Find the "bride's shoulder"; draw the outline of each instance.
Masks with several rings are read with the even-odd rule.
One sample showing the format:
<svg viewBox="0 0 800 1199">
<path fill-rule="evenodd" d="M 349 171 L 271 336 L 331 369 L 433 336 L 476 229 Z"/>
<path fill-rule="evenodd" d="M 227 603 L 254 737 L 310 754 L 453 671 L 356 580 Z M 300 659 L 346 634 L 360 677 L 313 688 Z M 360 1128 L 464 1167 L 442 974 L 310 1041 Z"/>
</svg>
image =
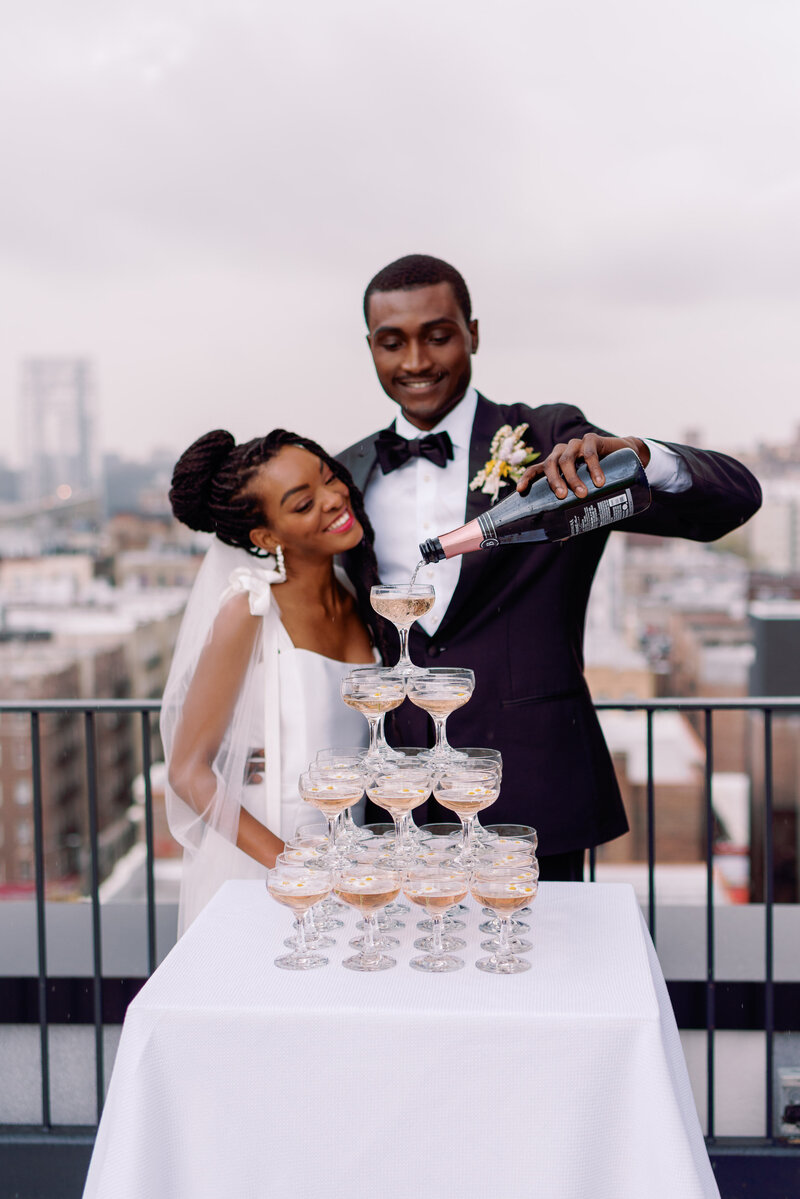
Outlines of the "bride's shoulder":
<svg viewBox="0 0 800 1199">
<path fill-rule="evenodd" d="M 218 643 L 229 643 L 246 633 L 250 634 L 254 626 L 260 618 L 251 611 L 250 598 L 247 591 L 237 591 L 223 600 L 212 627 L 212 639 Z"/>
</svg>

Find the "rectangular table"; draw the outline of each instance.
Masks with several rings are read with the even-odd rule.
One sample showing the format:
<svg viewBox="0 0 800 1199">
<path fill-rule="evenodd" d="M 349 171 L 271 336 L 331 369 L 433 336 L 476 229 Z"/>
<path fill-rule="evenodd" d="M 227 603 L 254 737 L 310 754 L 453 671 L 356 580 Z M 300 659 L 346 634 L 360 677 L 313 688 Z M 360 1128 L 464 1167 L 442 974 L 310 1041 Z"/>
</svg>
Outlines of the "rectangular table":
<svg viewBox="0 0 800 1199">
<path fill-rule="evenodd" d="M 533 969 L 517 976 L 495 977 L 475 969 L 481 916 L 473 904 L 468 923 L 465 969 L 449 975 L 426 975 L 408 968 L 418 909 L 406 920 L 394 970 L 362 975 L 341 968 L 356 917 L 349 913 L 328 967 L 295 974 L 272 966 L 292 923 L 289 911 L 270 900 L 260 882 L 227 882 L 137 996 L 128 1009 L 84 1198 L 246 1199 L 263 1196 L 290 1199 L 448 1199 L 684 1199 L 719 1196 L 703 1141 L 674 1020 L 660 968 L 630 885 L 542 883 L 530 918 Z"/>
</svg>

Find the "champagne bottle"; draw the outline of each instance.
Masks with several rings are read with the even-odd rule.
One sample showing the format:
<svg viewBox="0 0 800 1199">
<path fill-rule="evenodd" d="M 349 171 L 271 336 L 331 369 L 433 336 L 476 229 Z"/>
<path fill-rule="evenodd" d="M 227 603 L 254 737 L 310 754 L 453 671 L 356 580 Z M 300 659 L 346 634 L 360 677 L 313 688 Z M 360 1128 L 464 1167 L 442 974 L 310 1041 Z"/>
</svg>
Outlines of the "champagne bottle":
<svg viewBox="0 0 800 1199">
<path fill-rule="evenodd" d="M 646 509 L 650 505 L 651 494 L 644 469 L 633 449 L 624 448 L 613 452 L 600 461 L 605 480 L 602 486 L 595 486 L 585 464 L 578 466 L 577 473 L 589 493 L 582 499 L 569 490 L 566 498 L 560 499 L 554 494 L 546 477 L 538 478 L 524 496 L 515 491 L 501 502 L 457 530 L 427 540 L 419 546 L 424 562 L 431 563 L 475 550 L 535 541 L 560 541 L 622 520 Z"/>
</svg>

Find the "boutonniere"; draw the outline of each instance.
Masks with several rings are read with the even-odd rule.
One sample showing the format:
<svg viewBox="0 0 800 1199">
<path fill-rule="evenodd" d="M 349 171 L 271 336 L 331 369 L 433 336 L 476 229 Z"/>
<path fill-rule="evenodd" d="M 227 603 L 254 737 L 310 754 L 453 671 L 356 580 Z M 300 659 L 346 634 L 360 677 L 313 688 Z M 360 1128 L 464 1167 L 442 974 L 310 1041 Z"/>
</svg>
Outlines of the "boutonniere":
<svg viewBox="0 0 800 1199">
<path fill-rule="evenodd" d="M 480 488 L 483 493 L 493 496 L 492 503 L 497 501 L 500 487 L 508 483 L 518 482 L 527 467 L 540 456 L 540 452 L 534 451 L 523 442 L 522 438 L 528 428 L 528 424 L 522 424 L 512 429 L 511 425 L 504 425 L 495 433 L 490 446 L 490 458 L 469 484 L 470 490 Z"/>
</svg>

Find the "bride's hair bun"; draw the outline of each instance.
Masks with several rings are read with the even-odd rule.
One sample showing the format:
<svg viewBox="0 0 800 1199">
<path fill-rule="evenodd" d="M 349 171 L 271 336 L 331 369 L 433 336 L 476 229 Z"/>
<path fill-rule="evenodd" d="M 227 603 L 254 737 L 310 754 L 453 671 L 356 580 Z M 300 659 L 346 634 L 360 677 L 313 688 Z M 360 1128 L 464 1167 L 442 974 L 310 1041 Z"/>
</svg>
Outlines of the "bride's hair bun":
<svg viewBox="0 0 800 1199">
<path fill-rule="evenodd" d="M 194 531 L 213 532 L 216 526 L 210 511 L 211 490 L 215 477 L 236 446 L 235 438 L 226 430 L 213 430 L 195 441 L 183 454 L 174 468 L 169 498 L 175 517 Z"/>
</svg>

